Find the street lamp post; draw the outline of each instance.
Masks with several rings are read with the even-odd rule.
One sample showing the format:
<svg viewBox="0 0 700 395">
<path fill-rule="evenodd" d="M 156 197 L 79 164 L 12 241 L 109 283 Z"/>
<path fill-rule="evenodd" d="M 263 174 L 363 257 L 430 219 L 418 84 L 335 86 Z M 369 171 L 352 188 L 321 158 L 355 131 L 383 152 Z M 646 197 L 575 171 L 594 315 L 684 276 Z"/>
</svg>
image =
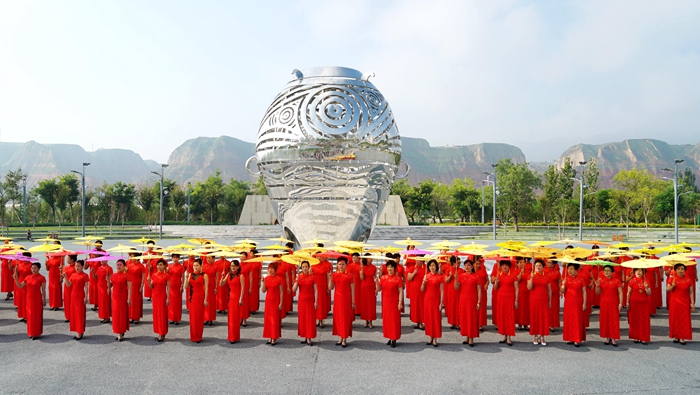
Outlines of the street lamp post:
<svg viewBox="0 0 700 395">
<path fill-rule="evenodd" d="M 493 240 L 497 240 L 496 217 L 497 190 L 497 179 L 496 170 L 497 164 L 492 164 L 493 169 L 494 167 L 494 172 L 492 173 L 493 177 L 493 197 L 492 195 L 493 203 L 493 216 L 492 220 L 493 234 Z"/>
<path fill-rule="evenodd" d="M 190 215 L 191 189 L 191 182 L 188 182 L 187 185 L 187 222 L 189 225 L 190 221 Z"/>
<path fill-rule="evenodd" d="M 160 173 L 153 171 L 150 173 L 160 176 L 161 180 L 160 181 L 160 194 L 159 227 L 159 239 L 162 239 L 163 228 L 164 214 L 163 204 L 164 200 L 164 170 L 169 164 L 162 164 Z"/>
<path fill-rule="evenodd" d="M 587 160 L 579 162 L 580 168 L 580 178 L 579 182 L 580 186 L 580 196 L 579 219 L 579 226 L 578 237 L 579 241 L 582 241 L 582 234 L 583 212 L 583 202 L 584 196 L 583 192 L 584 188 L 584 178 L 583 167 L 587 164 Z"/>
<path fill-rule="evenodd" d="M 488 185 L 490 181 L 489 179 L 491 173 L 485 172 L 482 173 L 488 176 L 486 180 L 482 180 L 481 191 L 481 221 L 482 225 L 485 224 L 485 199 L 484 184 Z"/>
<path fill-rule="evenodd" d="M 72 173 L 78 174 L 81 176 L 82 182 L 81 205 L 81 211 L 82 233 L 82 237 L 85 237 L 85 168 L 91 164 L 84 162 L 82 165 L 82 173 L 75 170 L 71 170 Z"/>
<path fill-rule="evenodd" d="M 26 212 L 27 212 L 26 207 L 27 203 L 26 198 L 26 191 L 27 175 L 22 176 L 23 184 L 23 225 L 27 225 Z"/>
<path fill-rule="evenodd" d="M 685 162 L 683 159 L 676 159 L 674 162 L 674 169 L 672 170 L 668 168 L 662 168 L 662 170 L 669 171 L 673 171 L 673 180 L 674 194 L 674 224 L 675 244 L 679 243 L 678 212 L 679 195 L 678 194 L 678 176 L 677 178 L 678 170 L 678 164 Z M 661 178 L 669 179 L 665 177 Z"/>
</svg>

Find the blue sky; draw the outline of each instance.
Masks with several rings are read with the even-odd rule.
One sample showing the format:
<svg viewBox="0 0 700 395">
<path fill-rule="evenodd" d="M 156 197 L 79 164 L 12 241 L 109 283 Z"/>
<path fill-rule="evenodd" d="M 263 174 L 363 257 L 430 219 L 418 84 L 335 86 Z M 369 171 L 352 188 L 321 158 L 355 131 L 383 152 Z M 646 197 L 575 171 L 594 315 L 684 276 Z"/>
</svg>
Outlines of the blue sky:
<svg viewBox="0 0 700 395">
<path fill-rule="evenodd" d="M 518 145 L 530 161 L 553 160 L 574 143 L 601 143 L 631 138 L 655 138 L 678 144 L 700 143 L 700 4 L 696 1 L 371 1 L 335 2 L 310 0 L 238 2 L 228 1 L 0 1 L 0 141 L 81 144 L 85 149 L 128 148 L 149 159 L 165 162 L 170 152 L 190 137 L 227 135 L 253 142 L 262 116 L 270 102 L 291 78 L 290 70 L 327 65 L 343 66 L 376 73 L 372 80 L 392 105 L 401 135 L 425 138 L 434 146 L 494 142 Z"/>
</svg>

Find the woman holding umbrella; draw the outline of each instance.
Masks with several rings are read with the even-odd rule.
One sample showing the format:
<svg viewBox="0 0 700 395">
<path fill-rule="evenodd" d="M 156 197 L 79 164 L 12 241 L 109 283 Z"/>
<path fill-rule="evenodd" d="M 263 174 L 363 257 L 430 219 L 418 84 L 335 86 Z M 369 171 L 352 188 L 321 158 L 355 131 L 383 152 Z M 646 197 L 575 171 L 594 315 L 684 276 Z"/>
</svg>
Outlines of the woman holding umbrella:
<svg viewBox="0 0 700 395">
<path fill-rule="evenodd" d="M 512 347 L 512 336 L 515 336 L 515 310 L 518 305 L 519 290 L 517 283 L 517 275 L 511 271 L 511 260 L 501 260 L 499 266 L 500 269 L 495 277 L 494 284 L 494 291 L 497 291 L 497 306 L 496 310 L 498 331 L 504 338 L 498 343 L 506 343 Z"/>
<path fill-rule="evenodd" d="M 614 347 L 617 347 L 617 342 L 620 338 L 620 313 L 622 309 L 622 285 L 619 279 L 615 278 L 613 275 L 614 270 L 612 265 L 606 265 L 603 269 L 603 277 L 595 280 L 595 292 L 599 297 L 599 302 L 600 310 L 599 315 L 600 337 L 606 339 L 605 344 L 610 344 Z"/>
<path fill-rule="evenodd" d="M 85 263 L 83 260 L 77 260 L 75 264 L 75 271 L 67 281 L 66 284 L 70 289 L 71 301 L 70 306 L 71 310 L 70 315 L 70 331 L 78 333 L 73 339 L 78 340 L 82 339 L 85 329 L 85 321 L 88 290 L 90 278 L 83 270 Z"/>
<path fill-rule="evenodd" d="M 651 311 L 649 306 L 651 302 L 651 287 L 645 279 L 645 268 L 634 268 L 634 277 L 627 282 L 628 307 L 629 338 L 634 340 L 634 343 L 641 343 L 646 346 L 650 341 L 651 319 Z"/>
<path fill-rule="evenodd" d="M 148 276 L 148 285 L 151 290 L 153 323 L 154 332 L 158 335 L 155 340 L 159 342 L 163 341 L 168 332 L 168 313 L 169 295 L 170 279 L 168 273 L 166 272 L 167 264 L 163 258 L 159 258 L 156 264 L 157 272 Z"/>
<path fill-rule="evenodd" d="M 431 259 L 427 265 L 429 271 L 423 278 L 420 291 L 425 293 L 423 316 L 425 320 L 425 333 L 430 339 L 426 345 L 438 346 L 437 339 L 442 337 L 442 311 L 444 300 L 444 277 L 438 273 L 438 264 L 435 259 Z"/>
<path fill-rule="evenodd" d="M 63 259 L 64 261 L 63 255 L 51 254 L 47 254 L 46 264 L 46 268 L 48 272 L 48 287 L 49 305 L 52 311 L 56 311 L 63 306 L 62 285 L 61 274 L 64 264 Z"/>
<path fill-rule="evenodd" d="M 544 263 L 540 260 L 536 260 L 534 266 L 534 270 L 527 280 L 527 288 L 530 294 L 529 301 L 530 304 L 529 311 L 530 334 L 534 336 L 533 344 L 539 344 L 546 346 L 545 336 L 549 335 L 549 312 L 552 302 L 552 295 L 550 281 L 544 274 Z"/>
<path fill-rule="evenodd" d="M 682 263 L 678 263 L 674 265 L 675 275 L 669 279 L 667 290 L 669 293 L 669 337 L 674 339 L 673 342 L 685 345 L 687 340 L 692 340 L 691 311 L 695 311 L 695 303 L 694 282 L 686 274 L 686 266 Z"/>
<path fill-rule="evenodd" d="M 377 299 L 375 294 L 377 278 L 376 278 L 377 268 L 372 263 L 372 258 L 362 258 L 361 263 L 361 267 L 359 268 L 360 286 L 362 289 L 360 303 L 360 318 L 365 321 L 365 328 L 369 327 L 371 330 L 373 327 L 373 321 L 377 319 L 376 306 Z"/>
<path fill-rule="evenodd" d="M 261 289 L 263 293 L 267 293 L 265 300 L 264 318 L 263 333 L 263 337 L 269 339 L 267 343 L 272 346 L 276 345 L 277 339 L 281 338 L 281 314 L 284 307 L 284 296 L 285 290 L 282 278 L 276 275 L 278 266 L 278 262 L 273 262 L 268 265 L 268 273 L 263 282 Z"/>
<path fill-rule="evenodd" d="M 316 313 L 318 297 L 318 289 L 315 283 L 313 274 L 311 273 L 309 260 L 314 258 L 308 258 L 301 261 L 301 265 L 302 273 L 296 277 L 292 287 L 292 292 L 295 293 L 299 290 L 298 302 L 298 335 L 305 340 L 301 342 L 312 346 L 312 340 L 317 336 L 316 325 Z M 315 264 L 319 262 L 314 259 Z"/>
<path fill-rule="evenodd" d="M 196 259 L 192 265 L 193 269 L 193 273 L 188 273 L 185 279 L 184 287 L 189 303 L 190 342 L 200 343 L 202 339 L 204 323 L 204 310 L 208 303 L 208 292 L 209 288 L 208 284 L 209 280 L 208 275 L 202 272 L 202 264 L 200 259 Z"/>
<path fill-rule="evenodd" d="M 551 305 L 549 309 L 548 322 L 550 332 L 561 327 L 560 316 L 560 299 L 561 275 L 558 264 L 551 259 L 546 261 L 546 266 L 544 270 L 545 275 L 549 281 L 552 294 L 551 299 Z"/>
<path fill-rule="evenodd" d="M 146 268 L 138 258 L 139 252 L 130 252 L 126 265 L 128 278 L 132 285 L 131 300 L 129 312 L 130 323 L 138 324 L 143 315 L 143 304 L 144 286 L 146 282 Z"/>
<path fill-rule="evenodd" d="M 125 332 L 129 330 L 129 306 L 131 302 L 132 283 L 129 281 L 129 277 L 126 271 L 125 261 L 119 258 L 116 263 L 117 272 L 110 276 L 108 286 L 110 290 L 111 296 L 112 330 L 117 336 L 116 341 L 123 341 Z"/>
<path fill-rule="evenodd" d="M 333 327 L 332 334 L 340 337 L 340 340 L 335 344 L 343 347 L 347 347 L 347 338 L 352 337 L 352 325 L 355 307 L 354 302 L 355 291 L 354 276 L 347 272 L 347 258 L 343 256 L 337 259 L 337 270 L 329 279 L 328 289 L 334 290 L 333 317 Z"/>
<path fill-rule="evenodd" d="M 587 307 L 586 300 L 586 280 L 578 275 L 579 263 L 569 263 L 567 267 L 567 277 L 562 281 L 562 285 L 560 290 L 564 295 L 564 323 L 563 340 L 570 344 L 574 344 L 575 347 L 579 347 L 581 342 L 586 341 L 585 312 Z"/>
<path fill-rule="evenodd" d="M 395 261 L 391 260 L 386 263 L 387 274 L 382 276 L 376 286 L 375 296 L 380 290 L 382 293 L 382 326 L 384 338 L 388 339 L 387 343 L 391 348 L 396 348 L 396 342 L 401 336 L 401 311 L 403 308 L 403 279 L 397 274 L 396 269 L 397 265 Z"/>
<path fill-rule="evenodd" d="M 99 266 L 96 270 L 97 282 L 97 297 L 98 317 L 102 319 L 101 323 L 109 323 L 111 315 L 111 300 L 109 286 L 108 286 L 113 270 L 108 263 L 108 259 L 112 258 L 108 256 L 101 256 L 94 259 L 101 261 Z M 92 262 L 92 260 L 88 258 L 88 262 Z"/>
<path fill-rule="evenodd" d="M 237 260 L 233 260 L 230 265 L 228 272 L 223 275 L 219 284 L 228 283 L 229 296 L 228 297 L 228 341 L 232 344 L 240 340 L 241 314 L 241 309 L 244 303 L 243 292 L 245 278 L 241 274 L 240 265 Z"/>
<path fill-rule="evenodd" d="M 410 319 L 415 325 L 414 329 L 425 329 L 424 321 L 425 323 L 423 307 L 425 298 L 425 293 L 421 291 L 421 285 L 426 273 L 426 268 L 423 261 L 420 259 L 424 255 L 420 255 L 417 259 L 410 259 L 415 262 L 412 266 L 407 266 L 406 270 L 407 276 L 407 293 L 410 303 Z"/>
<path fill-rule="evenodd" d="M 475 273 L 473 265 L 471 260 L 465 260 L 464 267 L 464 272 L 455 277 L 454 282 L 454 287 L 459 293 L 459 301 L 458 322 L 461 335 L 466 337 L 462 344 L 468 344 L 470 348 L 474 346 L 473 339 L 479 337 L 479 312 L 482 307 L 482 295 L 483 285 L 480 283 L 479 276 Z"/>
<path fill-rule="evenodd" d="M 28 336 L 33 340 L 40 336 L 43 332 L 43 309 L 46 305 L 46 278 L 42 275 L 38 273 L 42 265 L 37 262 L 31 262 L 31 274 L 25 277 L 21 283 L 19 280 L 19 276 L 16 272 L 14 278 L 16 289 L 24 289 L 26 299 L 25 303 L 27 327 Z"/>
<path fill-rule="evenodd" d="M 179 325 L 182 318 L 182 299 L 185 271 L 185 267 L 180 262 L 180 253 L 172 253 L 171 255 L 172 261 L 167 270 L 170 280 L 169 292 L 170 296 L 170 302 L 168 306 L 168 318 L 171 324 Z"/>
</svg>

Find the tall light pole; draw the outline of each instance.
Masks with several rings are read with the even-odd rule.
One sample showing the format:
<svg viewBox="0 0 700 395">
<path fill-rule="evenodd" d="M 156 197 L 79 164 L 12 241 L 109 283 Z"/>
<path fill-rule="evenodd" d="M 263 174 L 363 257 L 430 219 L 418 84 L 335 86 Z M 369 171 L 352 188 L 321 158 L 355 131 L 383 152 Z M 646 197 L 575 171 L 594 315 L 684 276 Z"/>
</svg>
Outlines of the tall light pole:
<svg viewBox="0 0 700 395">
<path fill-rule="evenodd" d="M 493 240 L 497 240 L 496 217 L 496 213 L 497 191 L 497 179 L 496 170 L 497 164 L 492 164 L 493 169 L 494 167 L 494 172 L 492 173 L 493 177 L 493 217 L 492 221 L 494 223 L 492 224 L 493 228 Z"/>
<path fill-rule="evenodd" d="M 163 201 L 164 203 L 164 170 L 169 164 L 162 164 L 160 173 L 153 171 L 150 173 L 160 176 L 161 180 L 160 181 L 160 195 L 159 230 L 159 239 L 162 239 L 163 226 L 164 216 Z"/>
<path fill-rule="evenodd" d="M 584 185 L 584 176 L 583 169 L 587 162 L 588 161 L 579 161 L 580 169 L 580 178 L 579 182 L 580 186 L 580 192 L 579 223 L 578 240 L 582 242 L 582 233 L 583 213 Z"/>
<path fill-rule="evenodd" d="M 187 222 L 189 225 L 190 221 L 190 205 L 191 199 L 190 201 L 191 193 L 191 182 L 188 182 L 187 185 Z"/>
<path fill-rule="evenodd" d="M 485 224 L 485 207 L 484 184 L 488 185 L 490 180 L 489 181 L 490 175 L 492 173 L 484 172 L 482 173 L 488 176 L 486 180 L 482 180 L 481 191 L 481 221 L 482 225 Z"/>
<path fill-rule="evenodd" d="M 82 182 L 81 205 L 82 229 L 82 237 L 85 237 L 85 168 L 91 164 L 84 162 L 82 165 L 82 173 L 75 170 L 71 170 L 72 173 L 78 174 L 81 176 Z"/>
<path fill-rule="evenodd" d="M 22 176 L 23 184 L 23 225 L 27 225 L 26 214 L 27 211 L 26 208 L 27 203 L 26 198 L 26 191 L 27 175 Z"/>
<path fill-rule="evenodd" d="M 674 170 L 667 168 L 662 168 L 662 170 L 669 171 L 673 171 L 673 180 L 672 178 L 674 189 L 674 222 L 675 244 L 679 243 L 678 217 L 678 205 L 679 201 L 677 176 L 678 172 L 677 167 L 681 163 L 685 161 L 682 159 L 676 159 L 674 162 Z M 661 178 L 668 179 L 667 177 L 663 177 Z"/>
</svg>

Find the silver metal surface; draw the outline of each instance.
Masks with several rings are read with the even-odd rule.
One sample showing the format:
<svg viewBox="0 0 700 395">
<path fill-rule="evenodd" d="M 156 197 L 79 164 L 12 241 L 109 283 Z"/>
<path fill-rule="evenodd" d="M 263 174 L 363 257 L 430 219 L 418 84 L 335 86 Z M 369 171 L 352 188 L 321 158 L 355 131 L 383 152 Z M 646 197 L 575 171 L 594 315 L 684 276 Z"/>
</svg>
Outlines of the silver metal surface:
<svg viewBox="0 0 700 395">
<path fill-rule="evenodd" d="M 391 109 L 382 95 L 369 80 L 374 74 L 341 67 L 323 67 L 291 72 L 295 77 L 275 98 L 264 116 L 259 129 L 255 156 L 248 160 L 246 167 L 252 175 L 262 174 L 274 210 L 287 238 L 297 243 L 316 238 L 335 240 L 367 240 L 388 197 L 391 186 L 397 177 L 400 163 L 405 163 L 405 172 L 398 177 L 406 177 L 410 168 L 407 163 L 401 161 L 401 140 Z"/>
</svg>

